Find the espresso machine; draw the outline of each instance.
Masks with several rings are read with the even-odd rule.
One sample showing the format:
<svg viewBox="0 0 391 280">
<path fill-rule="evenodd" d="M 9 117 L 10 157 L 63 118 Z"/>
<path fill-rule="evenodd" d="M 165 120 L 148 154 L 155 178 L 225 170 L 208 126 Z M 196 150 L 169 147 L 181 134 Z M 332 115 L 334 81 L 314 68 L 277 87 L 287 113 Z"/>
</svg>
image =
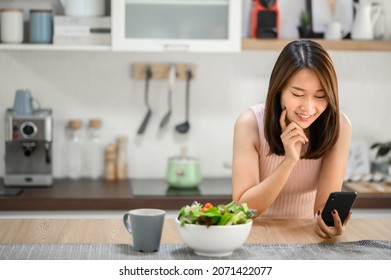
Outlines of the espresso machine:
<svg viewBox="0 0 391 280">
<path fill-rule="evenodd" d="M 253 0 L 252 17 L 251 25 L 252 33 L 252 38 L 279 38 L 280 18 L 278 4 L 278 0 Z"/>
<path fill-rule="evenodd" d="M 5 117 L 5 166 L 4 185 L 12 187 L 45 187 L 52 186 L 53 182 L 52 169 L 52 122 L 52 111 L 49 109 L 41 109 L 36 111 L 32 114 L 18 114 L 12 109 L 7 109 Z"/>
</svg>

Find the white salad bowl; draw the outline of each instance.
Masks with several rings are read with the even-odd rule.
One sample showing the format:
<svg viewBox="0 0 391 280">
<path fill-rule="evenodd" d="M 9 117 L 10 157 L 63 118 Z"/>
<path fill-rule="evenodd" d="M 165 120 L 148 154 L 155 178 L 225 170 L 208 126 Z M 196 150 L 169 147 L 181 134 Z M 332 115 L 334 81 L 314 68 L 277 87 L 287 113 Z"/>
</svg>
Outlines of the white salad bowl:
<svg viewBox="0 0 391 280">
<path fill-rule="evenodd" d="M 176 218 L 176 226 L 180 236 L 186 245 L 193 249 L 194 253 L 201 256 L 216 257 L 221 257 L 230 255 L 236 249 L 242 246 L 248 237 L 252 227 L 253 221 L 244 224 L 226 225 L 213 225 L 209 227 L 205 225 L 187 224 L 181 225 L 180 221 Z"/>
</svg>

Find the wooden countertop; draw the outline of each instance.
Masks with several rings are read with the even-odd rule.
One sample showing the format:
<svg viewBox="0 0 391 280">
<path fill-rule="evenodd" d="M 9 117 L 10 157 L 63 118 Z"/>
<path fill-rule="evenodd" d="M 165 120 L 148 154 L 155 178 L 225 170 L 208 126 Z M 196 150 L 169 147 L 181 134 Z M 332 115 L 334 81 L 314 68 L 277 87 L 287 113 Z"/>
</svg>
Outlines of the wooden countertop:
<svg viewBox="0 0 391 280">
<path fill-rule="evenodd" d="M 0 196 L 0 210 L 104 210 L 126 210 L 144 207 L 151 207 L 169 210 L 177 210 L 183 206 L 197 200 L 202 203 L 210 202 L 214 204 L 225 204 L 232 201 L 231 190 L 231 182 L 230 178 L 209 178 L 203 180 L 198 189 L 192 189 L 184 190 L 168 188 L 164 180 L 160 179 L 132 179 L 124 181 L 109 182 L 102 180 L 55 180 L 53 187 L 31 187 L 22 189 L 22 193 L 15 196 Z M 385 193 L 363 194 L 360 193 L 355 203 L 354 208 L 391 208 L 391 193 Z M 0 188 L 3 187 L 1 179 L 0 181 Z"/>
<path fill-rule="evenodd" d="M 121 244 L 132 243 L 131 236 L 125 228 L 122 221 L 122 216 L 117 219 L 0 219 L 0 243 L 78 243 Z M 347 229 L 344 235 L 333 240 L 326 241 L 318 237 L 314 232 L 312 220 L 268 220 L 256 219 L 246 243 L 308 243 L 331 242 L 343 242 L 363 240 L 391 240 L 391 218 L 353 219 L 349 221 Z M 173 219 L 166 219 L 164 225 L 162 236 L 162 243 L 182 243 L 178 233 Z"/>
</svg>

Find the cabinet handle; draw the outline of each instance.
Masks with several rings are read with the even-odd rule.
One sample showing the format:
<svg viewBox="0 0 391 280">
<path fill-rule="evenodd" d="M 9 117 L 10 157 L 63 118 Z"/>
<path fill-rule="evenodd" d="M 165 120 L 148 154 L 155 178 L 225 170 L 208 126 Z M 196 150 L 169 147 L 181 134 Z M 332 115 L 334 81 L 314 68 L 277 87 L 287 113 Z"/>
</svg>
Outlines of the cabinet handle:
<svg viewBox="0 0 391 280">
<path fill-rule="evenodd" d="M 187 51 L 189 50 L 189 46 L 184 44 L 174 44 L 176 45 L 170 44 L 164 44 L 163 47 L 164 50 L 167 51 Z"/>
</svg>

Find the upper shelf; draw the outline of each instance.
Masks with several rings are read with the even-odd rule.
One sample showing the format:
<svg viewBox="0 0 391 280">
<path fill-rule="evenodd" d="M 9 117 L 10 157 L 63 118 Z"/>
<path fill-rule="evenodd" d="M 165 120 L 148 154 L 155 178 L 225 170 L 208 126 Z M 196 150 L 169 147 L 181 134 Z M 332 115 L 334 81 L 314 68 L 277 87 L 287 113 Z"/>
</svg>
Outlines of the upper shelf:
<svg viewBox="0 0 391 280">
<path fill-rule="evenodd" d="M 326 49 L 330 51 L 383 51 L 387 52 L 391 51 L 391 40 L 342 40 L 338 41 L 334 40 L 310 39 L 320 43 Z M 0 50 L 37 50 L 50 51 L 54 50 L 73 51 L 110 51 L 112 50 L 111 46 L 68 46 L 44 44 L 45 45 L 29 44 L 0 44 Z M 256 51 L 269 50 L 281 50 L 283 47 L 294 39 L 242 39 L 242 51 L 252 50 Z"/>
<path fill-rule="evenodd" d="M 332 40 L 314 39 L 310 39 L 320 43 L 326 49 L 330 51 L 391 51 L 391 40 Z M 294 39 L 242 39 L 242 50 L 281 50 L 283 47 Z"/>
<path fill-rule="evenodd" d="M 56 51 L 60 50 L 67 51 L 111 51 L 111 46 L 96 46 L 90 45 L 86 46 L 86 45 L 73 46 L 63 45 L 41 44 L 0 44 L 0 50 L 30 50 L 51 51 Z"/>
</svg>

